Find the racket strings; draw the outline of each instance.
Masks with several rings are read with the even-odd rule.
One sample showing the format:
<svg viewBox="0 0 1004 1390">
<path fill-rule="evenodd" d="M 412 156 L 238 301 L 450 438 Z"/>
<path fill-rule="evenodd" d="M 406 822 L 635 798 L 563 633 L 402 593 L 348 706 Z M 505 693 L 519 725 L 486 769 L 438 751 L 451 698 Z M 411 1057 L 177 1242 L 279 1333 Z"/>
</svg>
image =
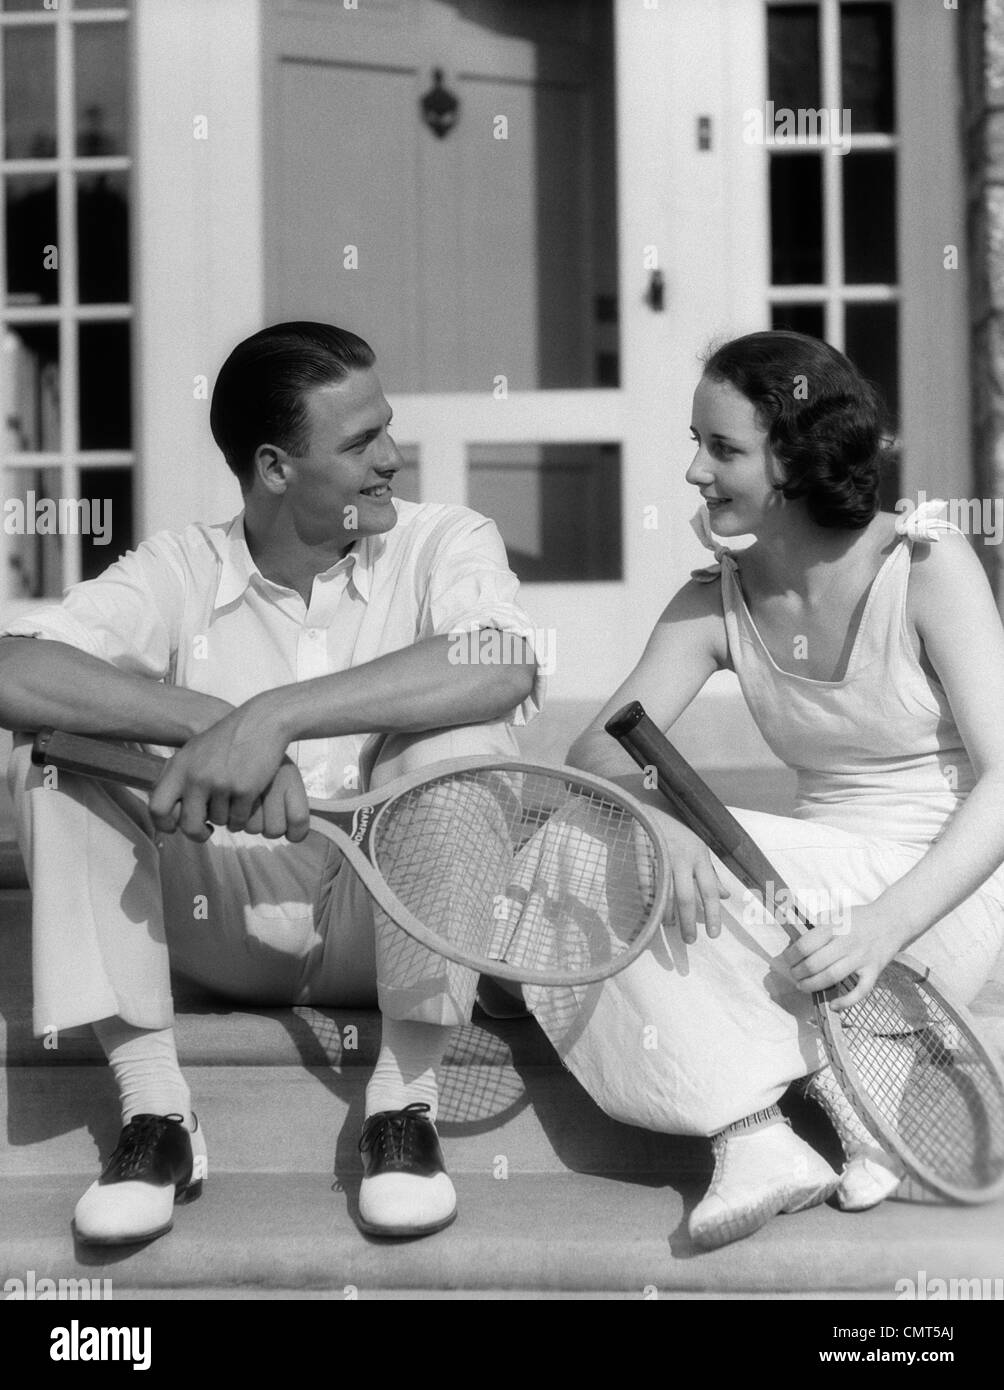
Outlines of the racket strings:
<svg viewBox="0 0 1004 1390">
<path fill-rule="evenodd" d="M 453 946 L 480 959 L 502 961 L 531 975 L 550 971 L 583 972 L 612 961 L 629 948 L 650 920 L 657 890 L 657 850 L 643 825 L 627 807 L 565 776 L 482 769 L 441 778 L 404 793 L 385 807 L 374 830 L 374 860 L 396 896 L 417 919 Z"/>
<path fill-rule="evenodd" d="M 889 967 L 866 1000 L 839 1015 L 839 1023 L 829 1023 L 853 1069 L 853 1084 L 886 1126 L 894 1132 L 913 1162 L 953 1187 L 974 1191 L 992 1186 L 1004 1176 L 1004 1090 L 999 1073 L 973 1037 L 942 1004 L 939 996 L 909 972 Z"/>
</svg>

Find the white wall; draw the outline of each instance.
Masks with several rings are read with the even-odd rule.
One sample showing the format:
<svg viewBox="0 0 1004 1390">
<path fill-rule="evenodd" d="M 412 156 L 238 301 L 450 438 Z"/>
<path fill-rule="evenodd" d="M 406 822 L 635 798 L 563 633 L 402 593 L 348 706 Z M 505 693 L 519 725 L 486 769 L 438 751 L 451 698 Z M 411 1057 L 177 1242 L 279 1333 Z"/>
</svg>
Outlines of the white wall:
<svg viewBox="0 0 1004 1390">
<path fill-rule="evenodd" d="M 204 375 L 211 387 L 225 354 L 241 338 L 261 326 L 263 311 L 263 219 L 262 215 L 260 23 L 257 0 L 136 0 L 134 28 L 136 200 L 134 277 L 137 311 L 137 535 L 231 515 L 240 508 L 239 490 L 209 434 L 209 399 L 195 399 L 195 378 Z M 205 117 L 208 139 L 196 139 L 196 120 Z"/>
</svg>

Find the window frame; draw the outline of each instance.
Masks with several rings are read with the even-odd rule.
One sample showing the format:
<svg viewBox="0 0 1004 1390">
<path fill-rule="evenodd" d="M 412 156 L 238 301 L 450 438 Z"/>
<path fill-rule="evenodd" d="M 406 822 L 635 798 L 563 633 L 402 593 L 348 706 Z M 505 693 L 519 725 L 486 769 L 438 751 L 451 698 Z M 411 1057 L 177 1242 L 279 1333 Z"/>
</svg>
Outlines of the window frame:
<svg viewBox="0 0 1004 1390">
<path fill-rule="evenodd" d="M 133 239 L 134 101 L 131 55 L 126 70 L 126 154 L 87 156 L 77 155 L 75 34 L 78 27 L 116 23 L 126 26 L 128 46 L 131 11 L 123 4 L 84 10 L 61 6 L 54 10 L 0 11 L 0 157 L 5 149 L 2 115 L 4 107 L 4 57 L 9 31 L 31 27 L 52 27 L 55 44 L 56 152 L 52 158 L 0 158 L 0 171 L 6 208 L 6 179 L 24 175 L 54 177 L 57 191 L 57 241 L 59 261 L 59 298 L 55 304 L 21 305 L 8 303 L 6 280 L 7 252 L 5 216 L 0 218 L 0 335 L 20 325 L 55 325 L 58 333 L 60 438 L 58 449 L 37 452 L 4 449 L 0 459 L 4 497 L 19 495 L 9 487 L 12 476 L 19 470 L 59 469 L 60 498 L 80 498 L 81 474 L 90 467 L 135 469 L 136 422 L 134 417 L 130 449 L 81 449 L 80 444 L 79 326 L 98 323 L 133 323 L 135 317 L 136 275 L 130 265 L 130 300 L 119 303 L 80 303 L 77 204 L 79 176 L 103 173 L 125 174 L 129 179 L 130 260 L 134 259 Z M 68 531 L 55 538 L 59 548 L 60 590 L 82 578 L 82 536 Z M 24 596 L 11 594 L 8 536 L 0 525 L 0 596 L 6 603 L 25 601 Z M 136 345 L 132 335 L 129 369 L 135 381 Z"/>
</svg>

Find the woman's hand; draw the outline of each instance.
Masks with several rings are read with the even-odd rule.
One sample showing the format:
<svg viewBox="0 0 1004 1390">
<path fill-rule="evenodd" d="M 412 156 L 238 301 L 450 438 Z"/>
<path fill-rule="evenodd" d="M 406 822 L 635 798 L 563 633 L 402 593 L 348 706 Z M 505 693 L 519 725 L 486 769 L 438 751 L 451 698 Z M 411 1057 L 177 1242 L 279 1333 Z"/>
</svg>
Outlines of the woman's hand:
<svg viewBox="0 0 1004 1390">
<path fill-rule="evenodd" d="M 816 926 L 784 951 L 780 959 L 788 968 L 800 991 L 808 993 L 829 989 L 854 974 L 858 981 L 850 991 L 831 1000 L 829 1005 L 838 1013 L 860 1002 L 870 993 L 883 969 L 912 938 L 900 916 L 889 911 L 879 899 L 873 903 L 845 908 L 840 916 L 816 917 Z"/>
<path fill-rule="evenodd" d="M 708 937 L 713 939 L 721 935 L 721 899 L 728 897 L 730 891 L 719 879 L 707 847 L 691 830 L 679 823 L 664 824 L 660 827 L 669 853 L 673 889 L 672 906 L 684 943 L 691 944 L 697 941 L 699 916 L 703 916 Z"/>
</svg>

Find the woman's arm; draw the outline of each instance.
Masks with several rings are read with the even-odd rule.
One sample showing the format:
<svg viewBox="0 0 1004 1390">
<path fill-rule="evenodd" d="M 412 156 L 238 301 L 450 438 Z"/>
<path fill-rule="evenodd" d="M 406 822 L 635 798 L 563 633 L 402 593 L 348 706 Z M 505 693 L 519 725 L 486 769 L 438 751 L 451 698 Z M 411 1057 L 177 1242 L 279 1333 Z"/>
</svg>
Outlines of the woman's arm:
<svg viewBox="0 0 1004 1390">
<path fill-rule="evenodd" d="M 640 701 L 653 721 L 666 732 L 697 695 L 714 672 L 727 665 L 728 655 L 719 583 L 700 583 L 692 579 L 674 596 L 658 620 L 638 664 L 570 748 L 567 758 L 569 764 L 613 779 L 636 767 L 626 752 L 604 730 L 605 723 L 620 707 L 632 700 Z M 653 801 L 665 810 L 664 802 Z"/>
<path fill-rule="evenodd" d="M 866 907 L 853 909 L 842 929 L 815 940 L 815 931 L 784 953 L 802 989 L 824 989 L 855 972 L 862 978 L 858 987 L 836 1005 L 847 1008 L 866 993 L 889 960 L 975 892 L 1004 861 L 1004 725 L 1000 713 L 1000 694 L 1004 687 L 1004 631 L 988 582 L 977 557 L 964 537 L 948 534 L 916 555 L 911 572 L 908 612 L 928 659 L 944 689 L 978 778 L 975 786 L 943 835 L 911 870 Z"/>
<path fill-rule="evenodd" d="M 178 747 L 225 716 L 233 707 L 225 700 L 127 672 L 65 643 L 41 638 L 12 636 L 0 638 L 0 727 L 18 731 L 33 731 L 49 726 L 77 733 L 98 735 Z"/>
<path fill-rule="evenodd" d="M 660 729 L 668 730 L 716 670 L 727 666 L 728 654 L 719 583 L 704 584 L 691 580 L 675 595 L 658 621 L 636 667 L 570 749 L 567 762 L 622 784 L 635 796 L 672 818 L 667 802 L 655 788 L 647 788 L 632 759 L 604 729 L 605 722 L 624 704 L 637 699 Z M 673 871 L 673 903 L 683 939 L 688 942 L 696 941 L 698 915 L 702 915 L 710 938 L 720 933 L 720 899 L 727 894 L 716 875 L 707 847 L 696 835 L 673 818 L 663 822 Z"/>
</svg>

